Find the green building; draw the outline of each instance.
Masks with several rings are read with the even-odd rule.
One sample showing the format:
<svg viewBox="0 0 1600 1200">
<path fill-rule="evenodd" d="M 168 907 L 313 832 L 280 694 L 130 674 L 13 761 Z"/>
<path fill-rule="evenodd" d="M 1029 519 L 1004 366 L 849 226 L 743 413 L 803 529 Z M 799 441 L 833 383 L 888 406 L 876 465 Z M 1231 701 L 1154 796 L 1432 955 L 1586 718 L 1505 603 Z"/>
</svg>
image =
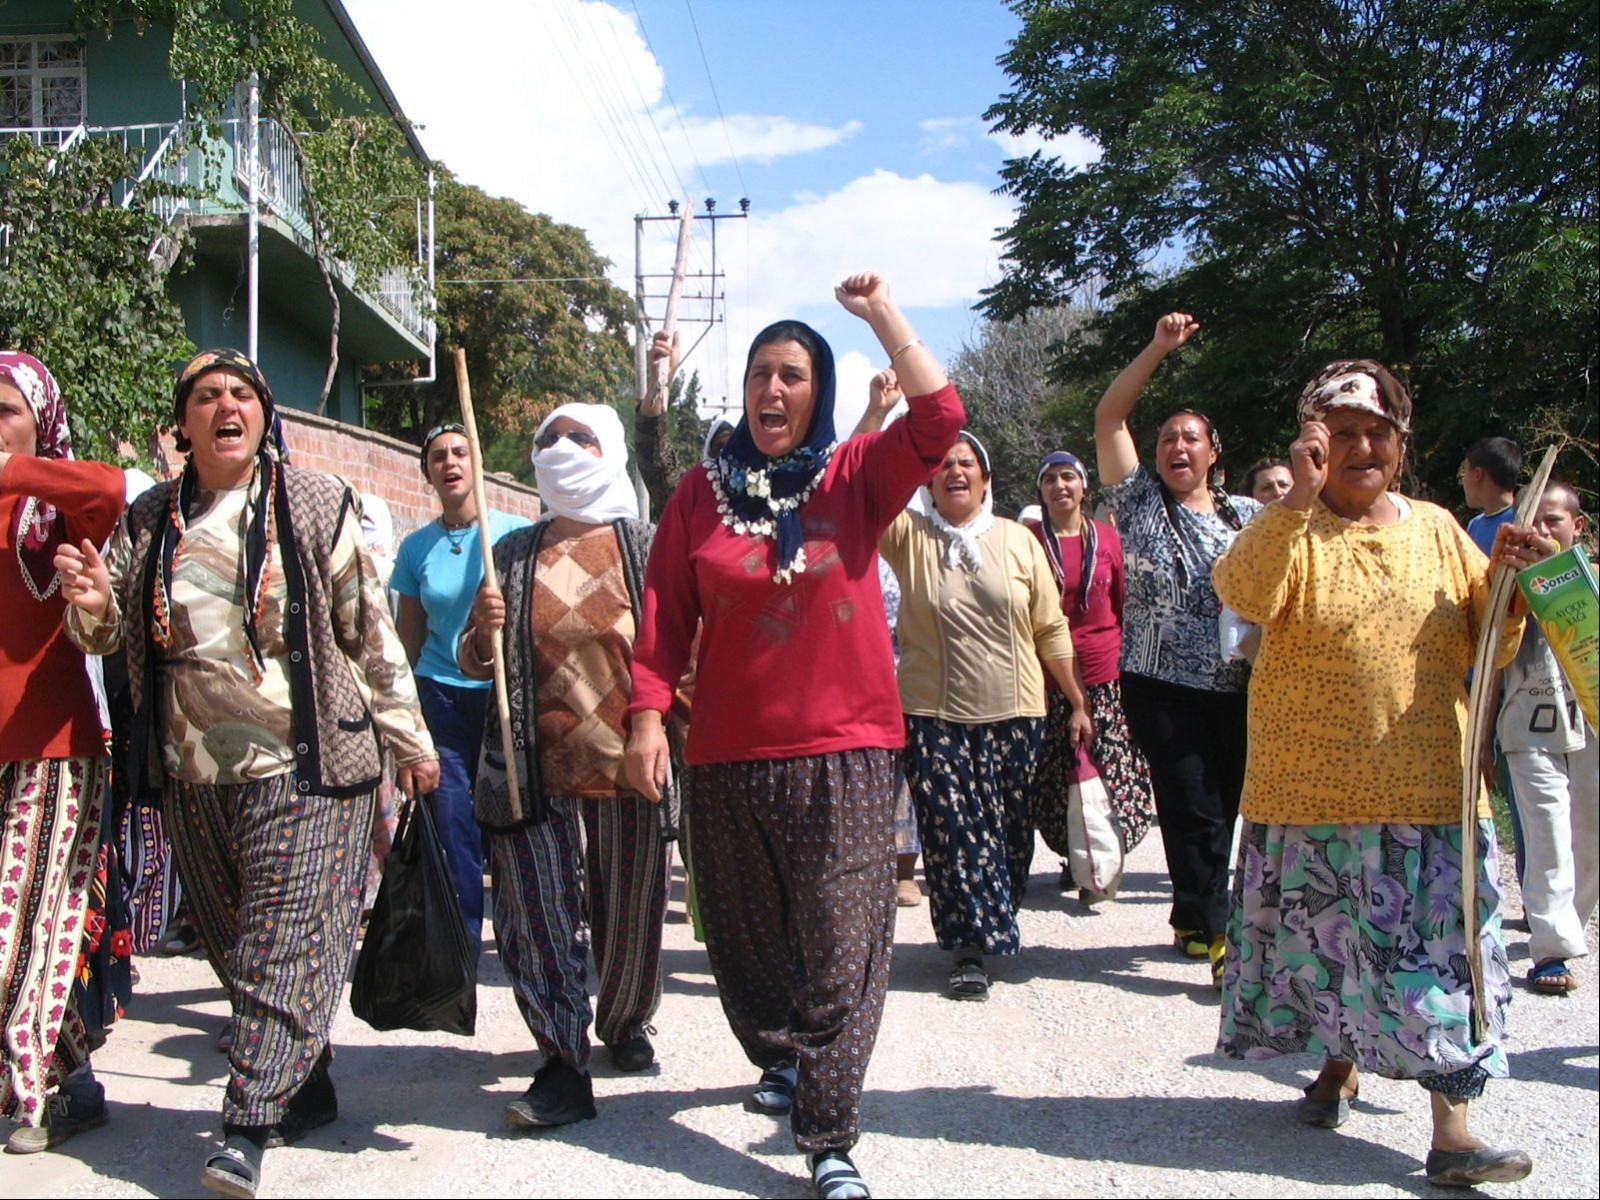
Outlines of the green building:
<svg viewBox="0 0 1600 1200">
<path fill-rule="evenodd" d="M 77 33 L 72 0 L 6 0 L 0 7 L 0 136 L 30 136 L 49 145 L 69 145 L 80 138 L 115 138 L 139 154 L 143 177 L 205 188 L 207 198 L 161 201 L 161 211 L 175 227 L 187 230 L 182 268 L 171 272 L 169 287 L 184 314 L 189 336 L 199 346 L 230 345 L 249 351 L 251 342 L 281 406 L 315 409 L 328 365 L 329 313 L 324 285 L 312 257 L 310 228 L 286 133 L 270 118 L 260 117 L 253 140 L 249 92 L 241 87 L 233 111 L 221 115 L 221 135 L 182 154 L 186 88 L 168 72 L 170 37 L 162 28 L 119 20 L 110 32 Z M 430 291 L 433 252 L 430 203 L 424 194 L 416 197 L 416 263 L 389 271 L 374 287 L 356 287 L 352 271 L 340 270 L 340 362 L 325 414 L 350 424 L 362 425 L 361 366 L 409 359 L 432 363 L 434 339 Z M 431 183 L 431 163 L 340 0 L 294 0 L 295 13 L 322 34 L 320 51 L 364 91 L 371 111 L 395 117 L 415 158 Z M 257 162 L 252 223 L 251 158 Z"/>
</svg>

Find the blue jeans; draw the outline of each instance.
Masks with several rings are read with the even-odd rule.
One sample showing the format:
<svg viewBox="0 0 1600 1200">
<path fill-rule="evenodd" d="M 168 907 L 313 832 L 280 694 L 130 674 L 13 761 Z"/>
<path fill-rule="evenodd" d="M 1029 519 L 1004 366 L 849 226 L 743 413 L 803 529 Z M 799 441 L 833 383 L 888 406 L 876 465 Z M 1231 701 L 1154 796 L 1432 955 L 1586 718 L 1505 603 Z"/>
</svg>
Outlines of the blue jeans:
<svg viewBox="0 0 1600 1200">
<path fill-rule="evenodd" d="M 475 948 L 481 950 L 481 928 L 484 911 L 484 836 L 474 817 L 474 786 L 490 689 L 457 687 L 418 675 L 417 683 L 423 714 L 440 758 L 440 779 L 435 799 L 436 820 L 451 876 L 456 889 L 468 936 Z"/>
</svg>

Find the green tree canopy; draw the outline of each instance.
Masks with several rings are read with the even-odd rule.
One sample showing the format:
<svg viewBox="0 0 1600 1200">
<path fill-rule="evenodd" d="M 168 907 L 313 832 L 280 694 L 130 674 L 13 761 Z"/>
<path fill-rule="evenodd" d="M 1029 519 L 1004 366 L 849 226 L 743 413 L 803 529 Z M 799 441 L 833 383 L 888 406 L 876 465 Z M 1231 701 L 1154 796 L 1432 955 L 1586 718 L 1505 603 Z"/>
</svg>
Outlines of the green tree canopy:
<svg viewBox="0 0 1600 1200">
<path fill-rule="evenodd" d="M 434 424 L 459 417 L 459 398 L 448 350 L 458 345 L 466 351 L 473 401 L 488 467 L 532 479 L 527 456 L 533 428 L 554 406 L 571 401 L 614 404 L 632 413 L 633 359 L 628 333 L 632 309 L 631 298 L 604 278 L 609 262 L 594 250 L 583 231 L 461 182 L 441 168 L 435 200 L 439 367 L 437 380 L 403 388 L 375 388 L 368 392 L 368 424 L 412 441 Z M 402 363 L 383 370 L 374 382 L 392 382 L 419 375 L 415 363 Z"/>
<path fill-rule="evenodd" d="M 1079 129 L 1100 143 L 1101 160 L 1075 172 L 1044 151 L 1006 164 L 1003 187 L 1020 205 L 1004 237 L 1006 274 L 980 307 L 999 320 L 1062 301 L 1077 288 L 1098 280 L 1110 305 L 1057 359 L 1058 373 L 1096 391 L 1145 343 L 1156 316 L 1173 309 L 1195 313 L 1204 332 L 1153 381 L 1148 407 L 1196 405 L 1218 418 L 1236 471 L 1261 452 L 1281 450 L 1293 436 L 1292 398 L 1314 370 L 1335 357 L 1376 356 L 1407 378 L 1417 399 L 1417 458 L 1424 488 L 1450 501 L 1462 448 L 1481 434 L 1504 431 L 1530 444 L 1564 432 L 1580 445 L 1566 466 L 1593 490 L 1600 265 L 1595 254 L 1598 8 L 1588 0 L 1277 0 L 1233 7 L 1176 0 L 1016 0 L 1024 27 L 1002 61 L 1014 85 L 987 114 L 1000 130 L 1060 135 Z M 1135 428 L 1150 433 L 1156 413 Z"/>
<path fill-rule="evenodd" d="M 169 232 L 162 217 L 150 211 L 138 195 L 126 208 L 112 201 L 118 187 L 136 172 L 139 164 L 119 144 L 86 138 L 67 153 L 46 149 L 21 136 L 7 141 L 0 176 L 0 225 L 5 230 L 0 260 L 0 345 L 32 353 L 47 365 L 63 389 L 77 457 L 119 462 L 149 457 L 151 435 L 170 421 L 173 366 L 192 353 L 180 310 L 165 292 L 165 276 L 150 261 L 151 246 Z"/>
</svg>

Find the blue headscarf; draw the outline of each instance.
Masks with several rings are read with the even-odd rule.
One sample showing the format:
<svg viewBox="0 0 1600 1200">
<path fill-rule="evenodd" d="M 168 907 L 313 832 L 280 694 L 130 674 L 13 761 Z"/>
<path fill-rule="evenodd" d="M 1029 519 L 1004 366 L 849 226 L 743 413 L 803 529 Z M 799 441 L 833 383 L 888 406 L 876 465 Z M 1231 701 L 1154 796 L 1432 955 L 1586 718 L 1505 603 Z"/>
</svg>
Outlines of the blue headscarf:
<svg viewBox="0 0 1600 1200">
<path fill-rule="evenodd" d="M 714 477 L 726 506 L 725 523 L 752 526 L 760 533 L 769 523 L 773 526 L 778 556 L 776 578 L 785 579 L 804 543 L 804 534 L 799 511 L 826 469 L 837 441 L 834 420 L 836 381 L 834 358 L 828 343 L 810 326 L 795 320 L 783 320 L 764 328 L 752 342 L 745 368 L 746 380 L 757 351 L 766 344 L 794 341 L 806 348 L 812 360 L 812 381 L 815 400 L 809 429 L 802 444 L 780 458 L 770 458 L 756 449 L 747 410 L 714 464 Z M 752 494 L 748 488 L 752 472 L 765 472 L 771 495 Z"/>
</svg>

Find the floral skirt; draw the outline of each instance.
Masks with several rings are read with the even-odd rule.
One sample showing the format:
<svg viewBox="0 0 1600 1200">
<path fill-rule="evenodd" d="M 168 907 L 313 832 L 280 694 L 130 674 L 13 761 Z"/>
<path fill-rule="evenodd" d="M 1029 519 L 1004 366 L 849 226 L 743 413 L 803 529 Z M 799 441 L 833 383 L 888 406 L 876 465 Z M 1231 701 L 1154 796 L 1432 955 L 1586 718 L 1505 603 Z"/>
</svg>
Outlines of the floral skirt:
<svg viewBox="0 0 1600 1200">
<path fill-rule="evenodd" d="M 1017 954 L 1020 944 L 1016 915 L 1021 906 L 1034 848 L 1028 801 L 1043 735 L 1044 718 L 1025 717 L 978 724 L 952 722 L 929 716 L 907 715 L 906 774 L 917 811 L 932 920 L 939 945 L 948 951 L 975 945 L 988 955 Z"/>
<path fill-rule="evenodd" d="M 1462 826 L 1391 824 L 1295 826 L 1266 825 L 1245 821 L 1235 873 L 1218 1051 L 1229 1057 L 1257 1060 L 1306 1050 L 1353 1061 L 1362 1070 L 1390 1078 L 1419 1079 L 1475 1068 L 1496 1077 L 1508 1074 L 1501 1043 L 1510 991 L 1509 969 L 1501 937 L 1498 851 L 1490 822 L 1479 822 L 1478 903 L 1485 995 L 1487 1040 L 1475 1041 L 1471 1026 L 1473 997 L 1466 957 L 1461 905 Z"/>
<path fill-rule="evenodd" d="M 1125 854 L 1130 852 L 1141 842 L 1155 819 L 1155 799 L 1148 764 L 1131 736 L 1121 702 L 1120 680 L 1085 687 L 1086 697 L 1095 729 L 1092 756 L 1108 794 Z M 1073 759 L 1067 723 L 1073 709 L 1063 693 L 1053 690 L 1049 694 L 1044 745 L 1035 782 L 1032 819 L 1049 847 L 1064 858 L 1069 852 L 1068 796 L 1070 786 L 1068 772 Z"/>
<path fill-rule="evenodd" d="M 71 758 L 0 763 L 0 1114 L 25 1125 L 36 1125 L 47 1094 L 88 1058 L 88 1034 L 75 1002 L 74 982 L 79 966 L 108 790 L 107 763 L 103 759 Z"/>
</svg>

